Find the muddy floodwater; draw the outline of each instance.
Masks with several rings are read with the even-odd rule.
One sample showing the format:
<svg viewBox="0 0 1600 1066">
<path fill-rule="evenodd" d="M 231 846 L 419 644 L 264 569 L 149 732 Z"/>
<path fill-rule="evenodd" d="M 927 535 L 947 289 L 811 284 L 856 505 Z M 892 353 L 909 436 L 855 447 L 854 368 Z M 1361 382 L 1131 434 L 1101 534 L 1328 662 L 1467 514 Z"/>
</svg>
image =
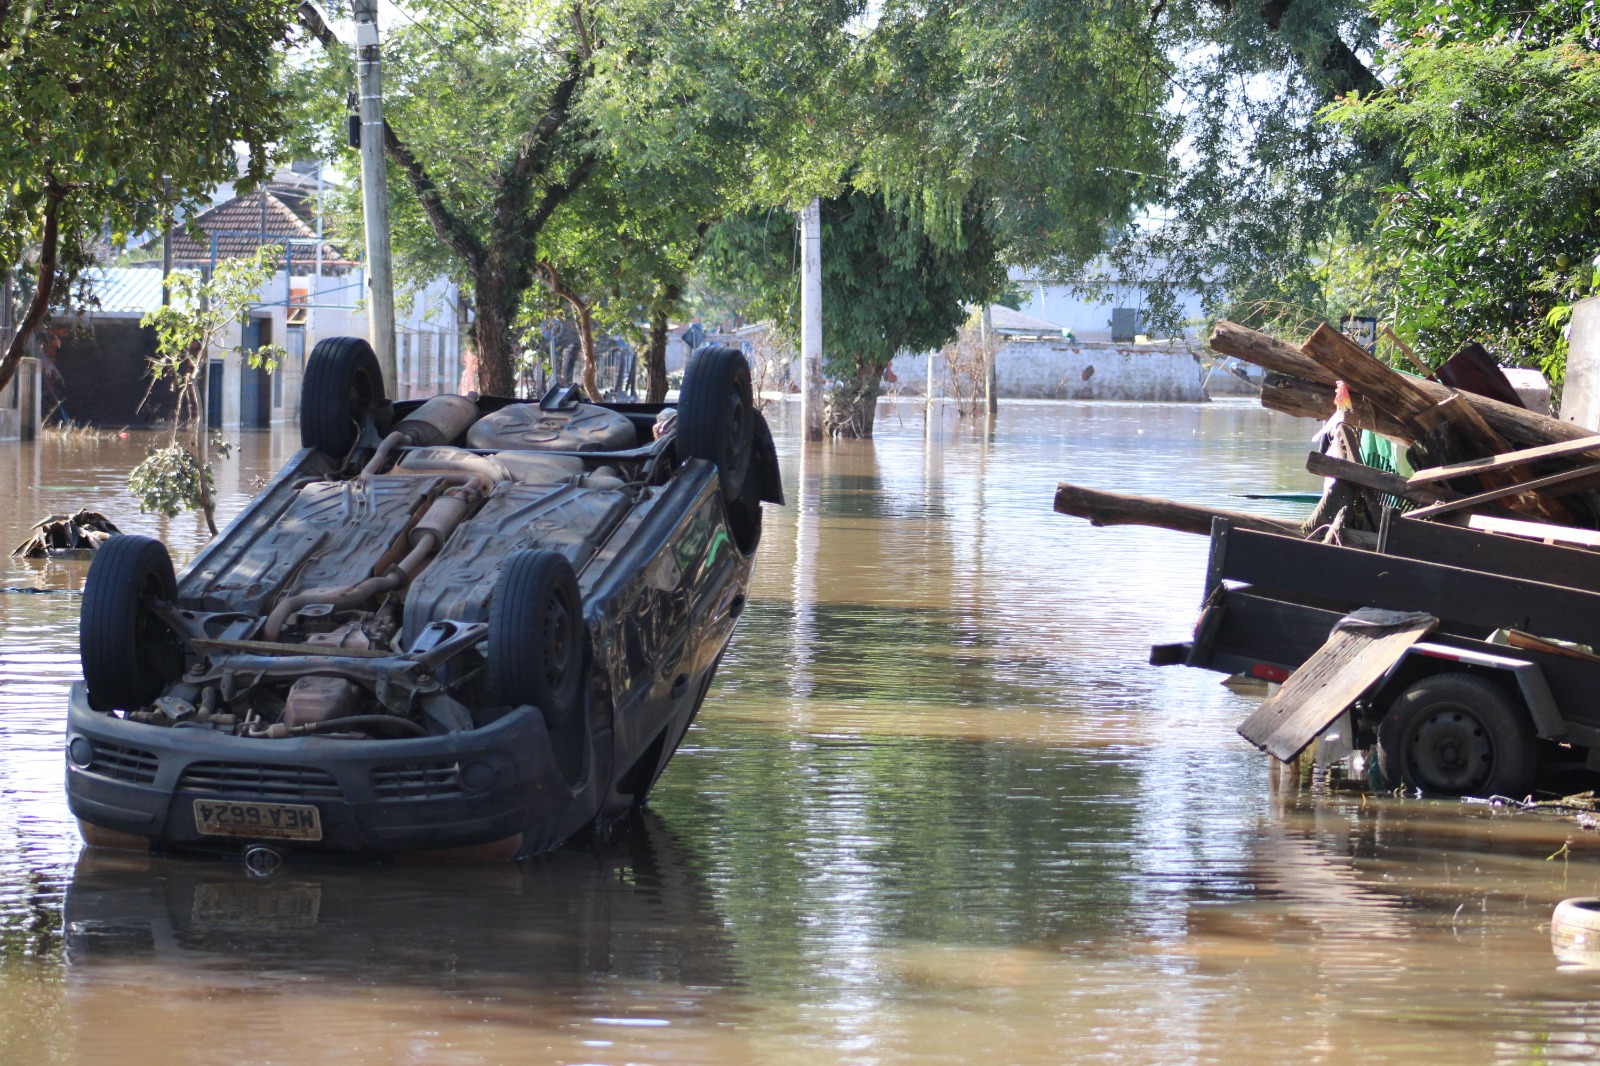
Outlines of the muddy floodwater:
<svg viewBox="0 0 1600 1066">
<path fill-rule="evenodd" d="M 941 432 L 926 436 L 920 406 L 884 414 L 876 443 L 800 447 L 793 408 L 773 411 L 790 505 L 769 511 L 750 602 L 704 710 L 641 821 L 619 840 L 514 865 L 459 870 L 291 864 L 260 881 L 233 863 L 138 858 L 83 850 L 63 799 L 61 741 L 67 686 L 77 677 L 76 614 L 86 563 L 0 562 L 0 1061 L 522 1063 L 1543 1062 L 1600 1058 L 1600 975 L 1558 967 L 1547 940 L 1551 906 L 1565 896 L 1600 893 L 1600 838 L 1565 822 L 1462 805 L 1323 792 L 1271 796 L 1265 759 L 1233 733 L 1259 693 L 1233 692 L 1211 673 L 1144 666 L 1149 643 L 1186 638 L 1203 584 L 1204 538 L 1145 529 L 1097 529 L 1050 511 L 1057 480 L 1288 515 L 1295 505 L 1239 499 L 1239 493 L 1315 488 L 1302 468 L 1311 426 L 1241 403 L 1198 406 L 1007 404 L 990 436 L 943 416 Z M 9 549 L 38 516 L 84 505 L 167 541 L 181 565 L 203 542 L 197 520 L 141 517 L 122 484 L 148 437 L 0 444 L 0 548 Z M 292 451 L 295 435 L 248 433 L 218 474 L 224 519 Z"/>
</svg>

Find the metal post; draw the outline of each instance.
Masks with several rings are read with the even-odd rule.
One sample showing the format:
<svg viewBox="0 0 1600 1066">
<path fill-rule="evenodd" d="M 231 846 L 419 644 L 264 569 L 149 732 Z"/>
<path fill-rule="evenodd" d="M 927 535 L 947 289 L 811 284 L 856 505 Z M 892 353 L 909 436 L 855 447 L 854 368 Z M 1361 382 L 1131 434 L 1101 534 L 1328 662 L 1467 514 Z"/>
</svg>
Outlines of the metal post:
<svg viewBox="0 0 1600 1066">
<path fill-rule="evenodd" d="M 980 330 L 985 372 L 985 408 L 987 416 L 991 418 L 997 414 L 998 399 L 997 392 L 997 353 L 991 348 L 990 339 L 992 330 L 991 305 L 985 303 L 982 312 Z"/>
<path fill-rule="evenodd" d="M 353 0 L 357 37 L 357 72 L 361 129 L 362 197 L 366 237 L 369 339 L 376 354 L 389 394 L 396 395 L 397 380 L 393 280 L 390 250 L 389 215 L 384 158 L 384 126 L 382 109 L 381 64 L 377 18 L 377 0 Z"/>
<path fill-rule="evenodd" d="M 804 436 L 806 440 L 821 440 L 823 436 L 823 384 L 822 364 L 823 334 L 821 260 L 820 201 L 814 198 L 801 212 L 801 279 L 802 301 L 801 330 L 802 365 L 802 420 Z"/>
<path fill-rule="evenodd" d="M 168 281 L 173 269 L 172 229 L 174 222 L 169 205 L 164 217 L 164 227 L 162 237 L 162 307 L 170 306 L 171 291 Z M 170 178 L 163 178 L 163 194 L 170 197 Z"/>
</svg>

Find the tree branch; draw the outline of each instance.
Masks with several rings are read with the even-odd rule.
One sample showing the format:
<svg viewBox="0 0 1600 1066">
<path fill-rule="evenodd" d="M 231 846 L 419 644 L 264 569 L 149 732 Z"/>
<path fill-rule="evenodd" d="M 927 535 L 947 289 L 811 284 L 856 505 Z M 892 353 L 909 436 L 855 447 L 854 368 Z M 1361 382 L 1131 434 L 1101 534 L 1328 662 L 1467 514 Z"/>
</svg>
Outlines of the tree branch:
<svg viewBox="0 0 1600 1066">
<path fill-rule="evenodd" d="M 50 305 L 57 262 L 59 243 L 59 211 L 68 189 L 51 179 L 47 184 L 45 192 L 46 201 L 40 245 L 40 255 L 36 288 L 29 306 L 0 362 L 0 389 L 4 389 L 11 381 L 19 364 L 31 333 L 45 317 Z"/>
<path fill-rule="evenodd" d="M 539 204 L 526 217 L 522 229 L 524 238 L 530 240 L 536 237 L 556 208 L 573 194 L 593 173 L 597 160 L 595 154 L 591 153 L 584 156 L 562 182 L 547 188 Z"/>
</svg>

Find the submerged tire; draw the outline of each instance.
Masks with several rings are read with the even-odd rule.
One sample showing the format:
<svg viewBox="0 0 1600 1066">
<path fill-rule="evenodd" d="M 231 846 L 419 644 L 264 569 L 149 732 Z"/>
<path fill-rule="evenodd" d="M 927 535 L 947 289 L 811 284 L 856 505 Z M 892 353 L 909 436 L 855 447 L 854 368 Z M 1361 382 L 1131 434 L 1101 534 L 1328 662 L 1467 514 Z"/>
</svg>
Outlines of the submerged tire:
<svg viewBox="0 0 1600 1066">
<path fill-rule="evenodd" d="M 90 705 L 100 711 L 137 708 L 153 701 L 169 683 L 181 677 L 184 663 L 183 647 L 177 636 L 151 609 L 156 599 L 171 603 L 176 597 L 174 572 L 168 551 L 161 542 L 147 537 L 124 534 L 110 538 L 96 552 L 85 581 L 80 618 L 80 652 Z"/>
<path fill-rule="evenodd" d="M 678 450 L 681 457 L 706 459 L 717 466 L 724 500 L 730 503 L 740 498 L 751 473 L 755 416 L 749 365 L 742 352 L 727 346 L 706 345 L 693 352 L 686 369 L 678 406 L 677 429 Z"/>
<path fill-rule="evenodd" d="M 524 550 L 511 553 L 503 563 L 491 602 L 487 651 L 487 675 L 490 688 L 498 702 L 514 706 L 532 704 L 539 707 L 548 726 L 565 724 L 577 708 L 581 694 L 584 657 L 584 628 L 581 599 L 575 572 L 564 555 L 551 550 Z"/>
<path fill-rule="evenodd" d="M 1502 685 L 1462 671 L 1429 676 L 1412 685 L 1396 699 L 1378 729 L 1378 761 L 1381 774 L 1389 782 L 1430 794 L 1483 796 L 1502 795 L 1519 798 L 1531 792 L 1537 772 L 1537 748 L 1533 724 L 1523 708 Z"/>
<path fill-rule="evenodd" d="M 300 420 L 302 446 L 315 449 L 341 461 L 347 456 L 358 439 L 362 413 L 386 398 L 381 369 L 372 348 L 364 339 L 353 337 L 334 337 L 317 342 L 308 360 L 302 384 Z"/>
</svg>

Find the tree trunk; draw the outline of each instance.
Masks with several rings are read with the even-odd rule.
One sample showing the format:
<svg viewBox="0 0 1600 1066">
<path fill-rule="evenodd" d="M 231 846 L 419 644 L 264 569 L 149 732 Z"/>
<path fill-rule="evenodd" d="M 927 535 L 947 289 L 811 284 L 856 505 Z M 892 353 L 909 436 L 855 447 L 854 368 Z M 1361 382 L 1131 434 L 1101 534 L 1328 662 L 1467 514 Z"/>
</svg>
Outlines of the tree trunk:
<svg viewBox="0 0 1600 1066">
<path fill-rule="evenodd" d="M 478 391 L 483 395 L 513 397 L 517 394 L 513 354 L 514 343 L 511 325 L 512 314 L 506 309 L 505 288 L 498 278 L 481 275 L 475 278 L 474 304 L 475 308 L 474 337 L 477 357 Z"/>
<path fill-rule="evenodd" d="M 664 403 L 668 387 L 666 361 L 670 310 L 680 297 L 681 289 L 676 285 L 669 285 L 652 304 L 650 314 L 650 327 L 648 344 L 645 355 L 647 390 L 646 401 L 652 403 Z"/>
<path fill-rule="evenodd" d="M 60 207 L 66 192 L 52 181 L 46 189 L 47 198 L 41 237 L 37 284 L 33 297 L 0 362 L 0 391 L 12 381 L 32 332 L 46 316 L 51 300 L 59 243 L 58 221 Z"/>
<path fill-rule="evenodd" d="M 836 438 L 869 439 L 873 436 L 876 408 L 884 368 L 875 366 L 859 368 L 854 380 L 845 386 L 835 389 L 827 395 L 825 403 L 825 432 Z"/>
<path fill-rule="evenodd" d="M 587 302 L 572 297 L 571 302 L 577 315 L 577 322 L 582 363 L 582 384 L 585 395 L 592 401 L 597 401 L 602 397 L 597 382 L 597 364 L 591 308 Z"/>
</svg>

